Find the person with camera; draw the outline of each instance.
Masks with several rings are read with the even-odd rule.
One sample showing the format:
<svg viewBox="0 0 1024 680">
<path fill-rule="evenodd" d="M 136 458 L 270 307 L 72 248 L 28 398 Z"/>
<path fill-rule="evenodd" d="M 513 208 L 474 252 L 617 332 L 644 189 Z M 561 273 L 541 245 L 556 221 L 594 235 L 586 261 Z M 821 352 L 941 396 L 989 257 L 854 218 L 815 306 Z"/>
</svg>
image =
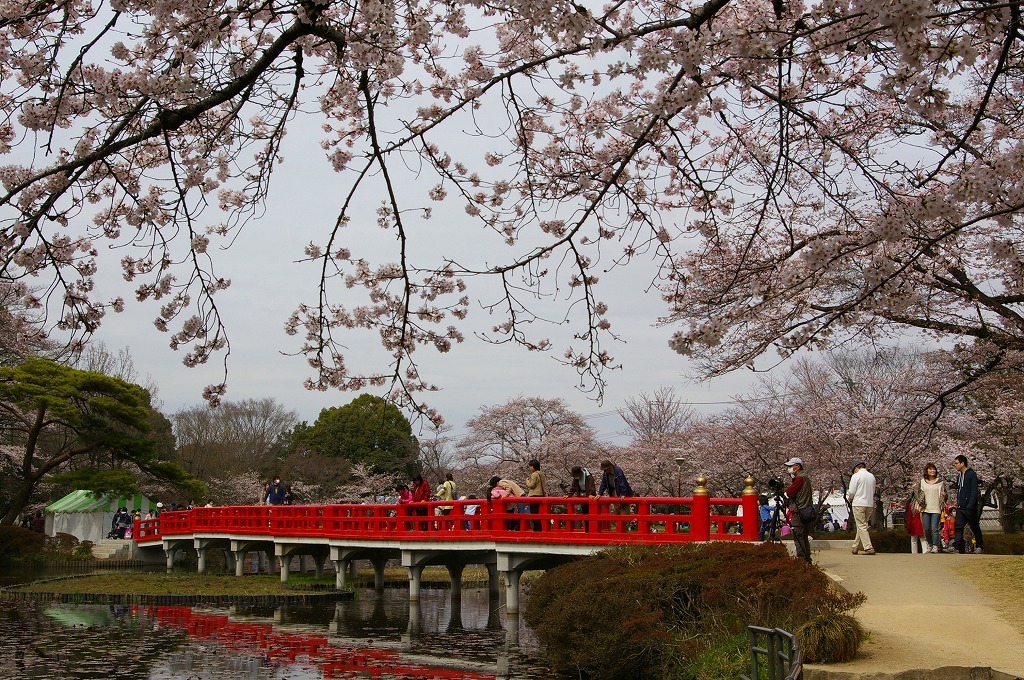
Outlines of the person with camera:
<svg viewBox="0 0 1024 680">
<path fill-rule="evenodd" d="M 788 499 L 791 510 L 790 522 L 797 556 L 811 563 L 811 556 L 809 540 L 809 533 L 814 529 L 816 521 L 816 513 L 813 502 L 811 481 L 805 471 L 802 459 L 798 457 L 791 457 L 785 464 L 792 477 L 792 482 L 785 488 L 785 494 Z"/>
</svg>

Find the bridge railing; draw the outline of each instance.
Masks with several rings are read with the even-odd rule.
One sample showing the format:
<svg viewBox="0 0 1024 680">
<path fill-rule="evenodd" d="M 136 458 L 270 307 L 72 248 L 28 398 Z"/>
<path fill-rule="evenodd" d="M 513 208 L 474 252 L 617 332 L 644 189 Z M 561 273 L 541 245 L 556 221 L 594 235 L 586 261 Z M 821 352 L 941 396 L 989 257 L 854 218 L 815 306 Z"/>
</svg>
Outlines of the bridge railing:
<svg viewBox="0 0 1024 680">
<path fill-rule="evenodd" d="M 486 541 L 585 544 L 630 543 L 673 543 L 714 540 L 758 541 L 759 509 L 752 478 L 740 498 L 710 498 L 701 478 L 693 497 L 634 497 L 630 498 L 546 497 L 509 497 L 500 500 L 474 499 L 398 504 L 358 504 L 201 507 L 186 511 L 164 511 L 157 520 L 139 520 L 134 528 L 137 542 L 146 542 L 197 534 L 219 534 L 275 538 L 299 538 L 443 541 Z"/>
</svg>

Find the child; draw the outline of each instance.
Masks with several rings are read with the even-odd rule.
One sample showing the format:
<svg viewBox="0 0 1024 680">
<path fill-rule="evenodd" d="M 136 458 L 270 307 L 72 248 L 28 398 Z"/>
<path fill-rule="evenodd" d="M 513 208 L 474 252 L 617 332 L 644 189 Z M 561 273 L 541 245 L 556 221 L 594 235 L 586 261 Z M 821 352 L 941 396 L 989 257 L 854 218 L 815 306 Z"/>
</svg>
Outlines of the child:
<svg viewBox="0 0 1024 680">
<path fill-rule="evenodd" d="M 912 497 L 906 505 L 906 528 L 910 538 L 912 554 L 926 554 L 930 552 L 930 547 L 924 533 L 922 518 L 918 508 Z"/>
<path fill-rule="evenodd" d="M 954 553 L 953 542 L 955 535 L 955 514 L 956 510 L 953 503 L 948 503 L 943 514 L 942 521 L 942 534 L 943 550 Z"/>
</svg>

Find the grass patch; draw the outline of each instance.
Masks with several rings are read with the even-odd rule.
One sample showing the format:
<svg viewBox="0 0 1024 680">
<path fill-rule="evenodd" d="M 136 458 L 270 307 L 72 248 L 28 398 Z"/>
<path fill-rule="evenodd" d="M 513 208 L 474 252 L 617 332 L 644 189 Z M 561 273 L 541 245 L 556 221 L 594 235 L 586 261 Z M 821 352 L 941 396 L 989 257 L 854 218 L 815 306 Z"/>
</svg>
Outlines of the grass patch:
<svg viewBox="0 0 1024 680">
<path fill-rule="evenodd" d="M 996 610 L 1018 631 L 1024 635 L 1024 619 L 1019 615 L 1020 604 L 1024 599 L 1024 557 L 1009 557 L 1004 559 L 992 560 L 972 560 L 970 564 L 966 564 L 957 568 L 956 573 L 964 578 L 993 600 Z"/>
</svg>

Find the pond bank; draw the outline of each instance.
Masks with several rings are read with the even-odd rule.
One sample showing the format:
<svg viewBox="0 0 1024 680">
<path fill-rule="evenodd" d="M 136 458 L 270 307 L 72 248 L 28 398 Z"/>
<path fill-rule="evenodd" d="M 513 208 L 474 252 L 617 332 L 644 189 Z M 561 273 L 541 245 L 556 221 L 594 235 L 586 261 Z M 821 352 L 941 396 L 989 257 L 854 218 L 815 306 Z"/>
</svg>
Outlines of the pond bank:
<svg viewBox="0 0 1024 680">
<path fill-rule="evenodd" d="M 177 574 L 132 572 L 61 576 L 0 588 L 0 600 L 31 601 L 89 604 L 129 605 L 139 604 L 160 605 L 212 604 L 256 606 L 308 605 L 352 599 L 352 591 L 339 591 L 320 583 L 307 582 L 291 585 L 283 583 L 275 576 L 250 576 L 242 577 L 219 575 Z"/>
</svg>

